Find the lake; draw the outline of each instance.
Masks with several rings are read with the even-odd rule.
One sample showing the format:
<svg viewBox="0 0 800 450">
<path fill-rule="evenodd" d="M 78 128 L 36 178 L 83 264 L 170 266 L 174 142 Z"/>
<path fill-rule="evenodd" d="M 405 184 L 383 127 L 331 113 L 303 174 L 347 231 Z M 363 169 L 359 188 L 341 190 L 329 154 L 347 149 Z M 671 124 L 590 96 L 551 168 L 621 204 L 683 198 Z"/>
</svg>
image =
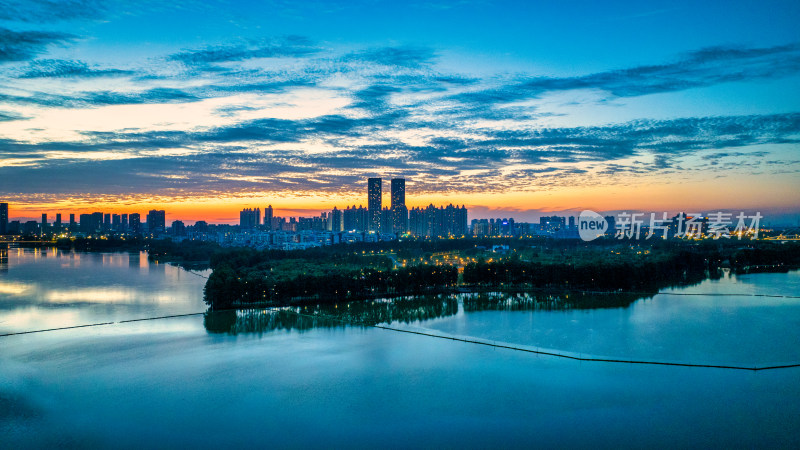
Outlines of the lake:
<svg viewBox="0 0 800 450">
<path fill-rule="evenodd" d="M 0 448 L 85 447 L 472 447 L 798 447 L 800 443 L 800 368 L 752 371 L 578 361 L 359 325 L 346 325 L 327 316 L 357 318 L 398 329 L 580 356 L 724 365 L 765 366 L 800 362 L 800 301 L 800 273 L 739 275 L 674 289 L 618 307 L 594 309 L 548 307 L 544 299 L 455 296 L 438 300 L 339 305 L 330 310 L 267 310 L 217 313 L 118 323 L 127 320 L 205 312 L 202 293 L 206 275 L 148 261 L 145 254 L 110 253 L 93 254 L 13 248 L 0 253 L 0 334 L 110 322 L 105 325 L 0 337 Z"/>
</svg>

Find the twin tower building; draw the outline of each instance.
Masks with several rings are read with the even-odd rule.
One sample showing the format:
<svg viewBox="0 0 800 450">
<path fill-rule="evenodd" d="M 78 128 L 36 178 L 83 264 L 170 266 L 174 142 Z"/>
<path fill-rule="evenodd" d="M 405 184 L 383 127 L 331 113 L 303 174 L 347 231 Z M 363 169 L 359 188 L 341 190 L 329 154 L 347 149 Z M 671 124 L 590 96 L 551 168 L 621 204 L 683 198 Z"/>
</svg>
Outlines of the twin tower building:
<svg viewBox="0 0 800 450">
<path fill-rule="evenodd" d="M 392 233 L 399 234 L 408 231 L 408 210 L 405 203 L 405 179 L 401 178 L 397 178 L 391 179 L 391 202 L 388 210 L 382 210 L 382 178 L 368 178 L 368 203 L 369 231 L 384 232 L 388 232 L 390 227 Z"/>
</svg>

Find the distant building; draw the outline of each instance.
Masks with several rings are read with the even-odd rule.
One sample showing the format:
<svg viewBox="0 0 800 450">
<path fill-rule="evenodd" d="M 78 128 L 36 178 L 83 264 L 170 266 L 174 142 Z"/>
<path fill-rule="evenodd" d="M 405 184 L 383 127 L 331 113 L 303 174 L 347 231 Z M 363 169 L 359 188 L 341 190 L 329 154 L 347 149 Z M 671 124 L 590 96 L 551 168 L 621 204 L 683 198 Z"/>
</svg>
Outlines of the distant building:
<svg viewBox="0 0 800 450">
<path fill-rule="evenodd" d="M 103 213 L 93 213 L 91 214 L 80 214 L 79 218 L 80 224 L 80 232 L 87 234 L 93 234 L 99 232 L 102 225 L 102 221 Z"/>
<path fill-rule="evenodd" d="M 8 229 L 9 217 L 9 203 L 0 203 L 0 235 L 10 234 Z"/>
<path fill-rule="evenodd" d="M 490 235 L 490 225 L 488 219 L 473 219 L 471 223 L 471 231 L 474 236 L 482 237 Z"/>
<path fill-rule="evenodd" d="M 605 219 L 608 225 L 605 234 L 606 237 L 615 237 L 616 231 L 616 220 L 615 216 L 611 215 L 607 216 L 605 216 Z"/>
<path fill-rule="evenodd" d="M 253 230 L 257 228 L 260 224 L 261 218 L 261 213 L 259 208 L 252 209 L 246 208 L 240 212 L 240 228 L 243 230 Z"/>
<path fill-rule="evenodd" d="M 16 221 L 9 221 L 7 227 L 6 234 L 13 235 L 17 235 L 21 234 L 22 226 L 19 220 L 14 220 Z"/>
<path fill-rule="evenodd" d="M 328 222 L 328 227 L 329 231 L 337 232 L 341 232 L 343 229 L 343 220 L 342 211 L 335 207 L 330 213 L 328 218 L 329 224 Z"/>
<path fill-rule="evenodd" d="M 102 231 L 104 214 L 101 212 L 92 213 L 92 217 L 91 221 L 93 229 L 92 233 L 98 233 Z"/>
<path fill-rule="evenodd" d="M 450 205 L 446 207 L 436 207 L 432 204 L 425 208 L 412 208 L 409 212 L 409 229 L 414 236 L 423 237 L 436 237 L 463 236 L 468 234 L 467 209 L 462 205 L 461 207 Z"/>
<path fill-rule="evenodd" d="M 393 217 L 392 210 L 387 207 L 381 210 L 381 219 L 380 232 L 384 234 L 393 234 Z"/>
<path fill-rule="evenodd" d="M 54 224 L 54 227 L 56 231 L 60 231 L 62 227 L 62 214 L 57 212 L 56 217 Z"/>
<path fill-rule="evenodd" d="M 273 209 L 271 205 L 269 205 L 265 210 L 264 217 L 264 221 L 263 223 L 267 230 L 267 231 L 271 231 L 273 228 L 272 229 L 273 215 Z"/>
<path fill-rule="evenodd" d="M 151 234 L 155 234 L 164 233 L 166 229 L 165 210 L 150 210 L 147 215 L 147 220 L 148 232 Z"/>
<path fill-rule="evenodd" d="M 554 233 L 566 227 L 566 218 L 557 216 L 544 216 L 540 218 L 540 227 L 543 232 L 550 233 Z"/>
<path fill-rule="evenodd" d="M 354 204 L 352 207 L 348 207 L 342 212 L 343 218 L 343 229 L 346 231 L 368 231 L 369 225 L 369 216 L 368 209 L 361 206 L 356 207 Z"/>
<path fill-rule="evenodd" d="M 23 228 L 22 233 L 25 235 L 29 235 L 33 236 L 39 234 L 40 224 L 35 221 L 27 221 L 23 226 Z"/>
<path fill-rule="evenodd" d="M 382 178 L 368 178 L 368 204 L 367 206 L 369 219 L 368 230 L 371 231 L 380 231 L 381 225 L 382 195 Z"/>
<path fill-rule="evenodd" d="M 185 236 L 186 234 L 186 229 L 185 225 L 182 221 L 178 220 L 176 220 L 172 222 L 170 229 L 172 235 L 177 236 Z"/>
<path fill-rule="evenodd" d="M 129 231 L 134 234 L 137 234 L 142 232 L 140 213 L 130 213 L 129 216 Z"/>
</svg>

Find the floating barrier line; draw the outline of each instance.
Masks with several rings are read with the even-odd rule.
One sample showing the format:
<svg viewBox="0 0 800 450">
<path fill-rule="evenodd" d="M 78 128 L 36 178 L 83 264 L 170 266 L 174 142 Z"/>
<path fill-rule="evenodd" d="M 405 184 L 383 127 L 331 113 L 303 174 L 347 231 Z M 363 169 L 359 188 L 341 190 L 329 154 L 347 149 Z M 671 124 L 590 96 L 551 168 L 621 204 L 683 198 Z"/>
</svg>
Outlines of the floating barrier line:
<svg viewBox="0 0 800 450">
<path fill-rule="evenodd" d="M 647 365 L 653 365 L 687 367 L 710 368 L 736 370 L 758 371 L 800 367 L 800 363 L 794 364 L 754 367 L 692 363 L 669 362 L 622 359 L 599 358 L 575 356 L 552 352 L 531 349 L 514 346 L 452 336 L 438 335 L 421 331 L 407 330 L 381 325 L 373 325 L 354 323 L 328 316 L 305 314 L 290 310 L 286 310 L 301 316 L 313 318 L 322 318 L 343 323 L 348 325 L 373 327 L 384 330 L 436 338 L 511 350 L 580 361 L 593 362 L 620 363 Z"/>
</svg>

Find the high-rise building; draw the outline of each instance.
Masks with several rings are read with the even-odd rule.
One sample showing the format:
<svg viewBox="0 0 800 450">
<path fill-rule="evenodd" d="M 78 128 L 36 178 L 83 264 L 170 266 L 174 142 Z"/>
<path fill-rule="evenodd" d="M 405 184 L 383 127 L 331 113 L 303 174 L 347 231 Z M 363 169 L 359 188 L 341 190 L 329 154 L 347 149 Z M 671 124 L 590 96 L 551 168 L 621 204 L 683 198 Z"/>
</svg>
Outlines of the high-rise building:
<svg viewBox="0 0 800 450">
<path fill-rule="evenodd" d="M 467 209 L 462 205 L 461 207 L 450 205 L 446 207 L 436 207 L 431 204 L 426 208 L 414 208 L 409 211 L 409 229 L 415 236 L 424 237 L 435 237 L 462 236 L 466 235 L 468 231 L 467 224 Z"/>
<path fill-rule="evenodd" d="M 74 233 L 77 229 L 77 224 L 75 219 L 75 215 L 74 213 L 70 213 L 69 224 L 69 231 Z"/>
<path fill-rule="evenodd" d="M 9 214 L 8 203 L 0 203 L 0 235 L 8 234 L 8 224 Z"/>
<path fill-rule="evenodd" d="M 55 231 L 60 231 L 62 226 L 62 214 L 57 212 L 56 217 L 54 224 L 54 228 L 57 230 Z"/>
<path fill-rule="evenodd" d="M 329 226 L 329 230 L 335 232 L 339 232 L 343 230 L 343 222 L 342 211 L 335 208 L 330 212 L 328 224 Z"/>
<path fill-rule="evenodd" d="M 342 211 L 343 217 L 343 226 L 345 231 L 368 231 L 369 221 L 368 209 L 359 205 L 357 208 L 354 204 L 352 207 L 348 206 L 345 210 Z"/>
<path fill-rule="evenodd" d="M 393 231 L 393 217 L 392 210 L 387 207 L 382 209 L 381 220 L 380 232 L 386 234 L 391 234 Z"/>
<path fill-rule="evenodd" d="M 391 209 L 394 209 L 399 206 L 405 206 L 405 179 L 401 178 L 395 178 L 391 180 Z"/>
<path fill-rule="evenodd" d="M 405 179 L 401 178 L 395 178 L 391 180 L 391 200 L 392 222 L 392 232 L 396 234 L 400 234 L 408 231 L 408 210 L 405 204 Z"/>
<path fill-rule="evenodd" d="M 90 234 L 94 232 L 93 219 L 93 214 L 79 214 L 80 227 L 80 231 L 83 233 Z"/>
<path fill-rule="evenodd" d="M 380 231 L 381 223 L 382 193 L 382 178 L 368 178 L 368 201 L 369 231 Z"/>
<path fill-rule="evenodd" d="M 182 221 L 178 220 L 176 220 L 172 222 L 171 227 L 171 233 L 176 236 L 185 236 L 186 234 L 186 229 L 185 225 Z"/>
<path fill-rule="evenodd" d="M 552 234 L 562 229 L 566 228 L 566 217 L 556 216 L 544 216 L 540 218 L 540 228 L 542 232 L 548 233 Z"/>
<path fill-rule="evenodd" d="M 252 209 L 248 208 L 240 211 L 240 228 L 243 230 L 251 230 L 256 228 L 260 225 L 261 215 L 260 209 L 258 208 Z"/>
<path fill-rule="evenodd" d="M 112 230 L 117 232 L 121 231 L 121 218 L 119 214 L 112 214 L 111 223 L 111 228 Z"/>
<path fill-rule="evenodd" d="M 125 232 L 127 232 L 129 227 L 129 221 L 128 214 L 121 214 L 120 221 L 120 231 Z"/>
<path fill-rule="evenodd" d="M 48 223 L 47 219 L 47 215 L 48 214 L 44 213 L 40 216 L 42 217 L 41 221 L 41 225 L 43 229 Z"/>
<path fill-rule="evenodd" d="M 91 220 L 93 229 L 91 232 L 95 233 L 103 231 L 102 230 L 103 222 L 103 218 L 104 214 L 101 212 L 96 212 L 91 214 Z"/>
<path fill-rule="evenodd" d="M 130 232 L 134 234 L 142 232 L 140 213 L 130 213 L 129 216 L 129 228 Z"/>
<path fill-rule="evenodd" d="M 153 234 L 164 233 L 166 229 L 165 212 L 164 210 L 150 210 L 147 215 L 147 219 L 148 233 Z"/>
<path fill-rule="evenodd" d="M 268 231 L 272 231 L 273 213 L 273 209 L 271 205 L 269 205 L 265 210 L 264 217 L 264 221 L 263 223 Z"/>
</svg>

